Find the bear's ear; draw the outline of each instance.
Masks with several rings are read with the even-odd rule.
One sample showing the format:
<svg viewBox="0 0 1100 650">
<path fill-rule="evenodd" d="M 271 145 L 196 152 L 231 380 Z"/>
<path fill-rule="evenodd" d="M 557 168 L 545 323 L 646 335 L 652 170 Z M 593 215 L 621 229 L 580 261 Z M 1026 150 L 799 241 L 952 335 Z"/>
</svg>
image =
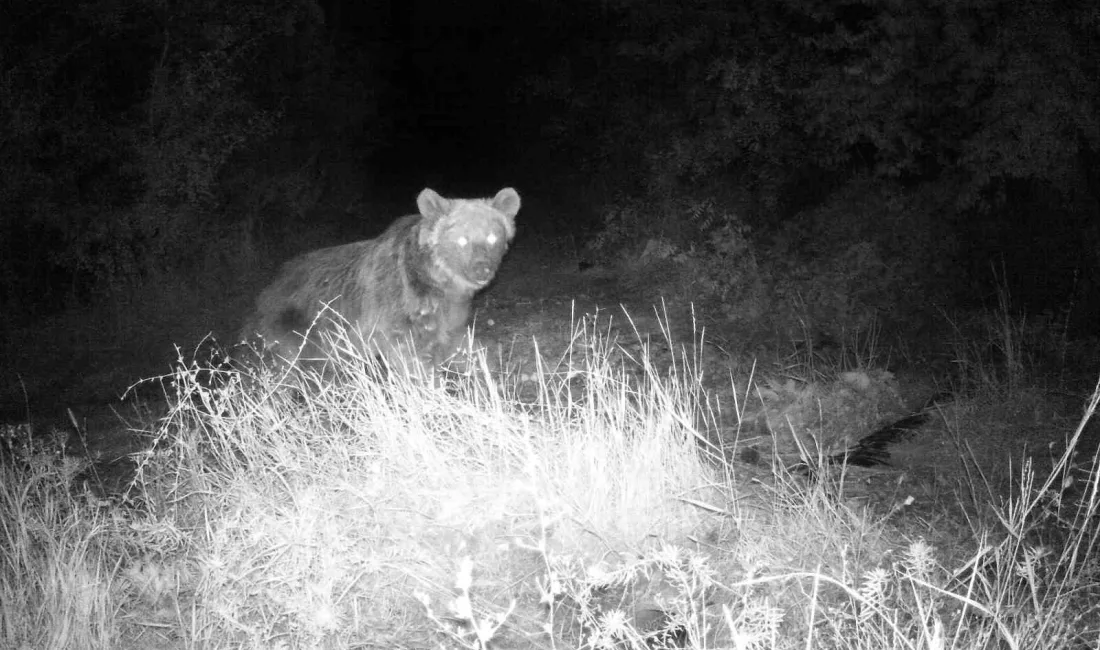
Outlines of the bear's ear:
<svg viewBox="0 0 1100 650">
<path fill-rule="evenodd" d="M 418 232 L 418 242 L 421 247 L 432 247 L 437 243 L 438 233 L 437 227 L 441 221 L 452 210 L 452 202 L 444 198 L 430 188 L 424 188 L 417 197 L 418 209 L 423 218 L 417 226 Z"/>
<path fill-rule="evenodd" d="M 451 201 L 444 198 L 430 188 L 424 188 L 417 197 L 417 204 L 419 212 L 422 216 L 429 220 L 436 220 L 448 214 L 451 208 Z"/>
<path fill-rule="evenodd" d="M 520 198 L 517 192 L 512 188 L 504 188 L 498 192 L 492 200 L 492 207 L 496 210 L 502 213 L 510 219 L 514 219 L 520 208 Z"/>
</svg>

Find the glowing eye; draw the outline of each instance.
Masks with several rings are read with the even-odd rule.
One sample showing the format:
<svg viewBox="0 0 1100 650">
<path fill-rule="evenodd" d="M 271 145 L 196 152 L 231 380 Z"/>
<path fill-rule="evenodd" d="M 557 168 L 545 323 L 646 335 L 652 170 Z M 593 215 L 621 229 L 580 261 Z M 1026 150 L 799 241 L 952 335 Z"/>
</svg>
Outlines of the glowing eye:
<svg viewBox="0 0 1100 650">
<path fill-rule="evenodd" d="M 487 241 L 490 246 L 495 244 L 496 243 L 498 239 L 495 233 L 490 233 L 487 239 Z"/>
<path fill-rule="evenodd" d="M 465 247 L 468 243 L 468 239 L 464 236 L 460 236 L 457 240 L 457 244 L 461 247 Z"/>
</svg>

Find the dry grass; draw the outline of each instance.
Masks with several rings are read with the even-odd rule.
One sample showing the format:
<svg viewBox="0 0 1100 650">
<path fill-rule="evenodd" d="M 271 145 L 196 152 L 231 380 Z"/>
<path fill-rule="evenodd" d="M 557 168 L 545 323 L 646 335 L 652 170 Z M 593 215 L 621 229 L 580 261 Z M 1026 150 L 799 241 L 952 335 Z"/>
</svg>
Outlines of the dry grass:
<svg viewBox="0 0 1100 650">
<path fill-rule="evenodd" d="M 607 340 L 597 322 L 581 320 L 568 351 L 550 361 L 539 355 L 535 372 L 521 377 L 496 370 L 474 353 L 465 371 L 435 383 L 382 374 L 352 353 L 342 353 L 318 374 L 266 368 L 249 377 L 229 372 L 214 389 L 194 368 L 179 368 L 179 398 L 152 430 L 157 443 L 141 456 L 139 473 L 127 497 L 104 503 L 72 494 L 72 467 L 15 432 L 0 470 L 0 646 L 7 648 L 361 648 L 365 647 L 710 648 L 1093 648 L 1097 639 L 1097 461 L 1069 466 L 1100 397 L 1099 385 L 1059 459 L 1041 476 L 1024 463 L 1008 499 L 983 504 L 994 517 L 957 522 L 967 532 L 957 548 L 937 548 L 897 526 L 905 501 L 885 512 L 846 499 L 844 475 L 809 482 L 774 466 L 767 480 L 749 480 L 734 451 L 711 446 L 723 408 L 704 388 L 697 354 L 666 341 L 660 368 L 648 343 L 625 351 Z M 976 471 L 969 480 L 973 495 L 994 495 Z"/>
</svg>

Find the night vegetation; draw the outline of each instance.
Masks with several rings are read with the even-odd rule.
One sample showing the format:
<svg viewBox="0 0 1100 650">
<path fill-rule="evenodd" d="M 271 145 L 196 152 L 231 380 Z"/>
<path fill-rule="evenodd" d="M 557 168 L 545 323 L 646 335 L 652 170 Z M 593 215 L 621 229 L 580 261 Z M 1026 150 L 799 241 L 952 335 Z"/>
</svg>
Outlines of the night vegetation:
<svg viewBox="0 0 1100 650">
<path fill-rule="evenodd" d="M 1100 346 L 1100 19 L 1094 1 L 658 0 L 349 3 L 343 0 L 7 0 L 0 5 L 0 614 L 2 648 L 383 647 L 1090 648 L 1098 643 L 1096 379 Z M 227 360 L 242 319 L 279 264 L 302 251 L 377 236 L 429 186 L 448 196 L 486 196 L 512 185 L 524 196 L 513 250 L 475 306 L 478 343 L 430 387 L 366 372 L 351 345 L 338 346 L 327 374 Z M 898 431 L 880 450 L 888 466 L 870 470 L 845 465 L 845 450 L 871 431 Z M 125 406 L 107 409 L 131 385 Z"/>
</svg>

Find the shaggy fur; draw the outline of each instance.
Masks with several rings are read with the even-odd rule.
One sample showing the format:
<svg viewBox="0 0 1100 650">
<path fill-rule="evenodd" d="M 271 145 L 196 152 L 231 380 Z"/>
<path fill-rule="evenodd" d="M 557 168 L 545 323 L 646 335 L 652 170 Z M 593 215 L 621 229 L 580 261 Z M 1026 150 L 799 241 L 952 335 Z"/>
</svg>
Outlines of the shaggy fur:
<svg viewBox="0 0 1100 650">
<path fill-rule="evenodd" d="M 242 332 L 243 341 L 259 337 L 264 349 L 286 360 L 325 359 L 325 332 L 346 322 L 350 335 L 367 353 L 380 356 L 390 366 L 438 365 L 454 353 L 461 344 L 467 328 L 473 295 L 492 280 L 515 232 L 514 219 L 521 205 L 517 191 L 507 187 L 491 199 L 445 199 L 430 189 L 424 189 L 417 198 L 419 213 L 399 218 L 378 238 L 313 251 L 284 263 L 277 278 L 258 297 L 255 310 Z"/>
</svg>

